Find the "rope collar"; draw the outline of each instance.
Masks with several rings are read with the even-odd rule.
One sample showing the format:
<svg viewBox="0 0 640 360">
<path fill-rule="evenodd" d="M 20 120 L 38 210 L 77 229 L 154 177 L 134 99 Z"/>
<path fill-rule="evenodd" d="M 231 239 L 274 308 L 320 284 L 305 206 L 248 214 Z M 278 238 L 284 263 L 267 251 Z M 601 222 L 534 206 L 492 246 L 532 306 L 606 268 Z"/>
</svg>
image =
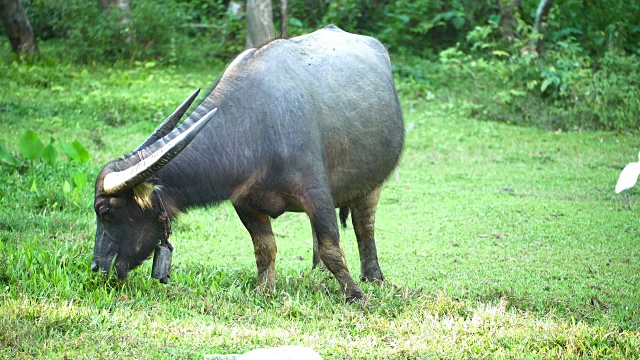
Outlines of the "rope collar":
<svg viewBox="0 0 640 360">
<path fill-rule="evenodd" d="M 159 193 L 158 194 L 158 198 L 161 208 L 161 212 L 158 219 L 163 225 L 164 229 L 160 245 L 165 246 L 169 248 L 169 250 L 173 251 L 173 247 L 169 241 L 169 237 L 172 232 L 172 227 L 171 220 L 166 209 Z"/>
</svg>

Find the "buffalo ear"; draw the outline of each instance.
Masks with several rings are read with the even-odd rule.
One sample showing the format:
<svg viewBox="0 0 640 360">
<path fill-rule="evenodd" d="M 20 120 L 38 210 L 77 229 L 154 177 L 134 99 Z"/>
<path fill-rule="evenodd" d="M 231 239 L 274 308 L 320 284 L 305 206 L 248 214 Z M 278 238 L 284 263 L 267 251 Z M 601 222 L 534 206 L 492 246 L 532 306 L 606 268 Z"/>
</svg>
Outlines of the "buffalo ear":
<svg viewBox="0 0 640 360">
<path fill-rule="evenodd" d="M 147 210 L 152 208 L 152 196 L 154 191 L 159 189 L 161 186 L 154 184 L 150 182 L 143 182 L 133 187 L 134 196 L 134 200 L 143 210 Z"/>
</svg>

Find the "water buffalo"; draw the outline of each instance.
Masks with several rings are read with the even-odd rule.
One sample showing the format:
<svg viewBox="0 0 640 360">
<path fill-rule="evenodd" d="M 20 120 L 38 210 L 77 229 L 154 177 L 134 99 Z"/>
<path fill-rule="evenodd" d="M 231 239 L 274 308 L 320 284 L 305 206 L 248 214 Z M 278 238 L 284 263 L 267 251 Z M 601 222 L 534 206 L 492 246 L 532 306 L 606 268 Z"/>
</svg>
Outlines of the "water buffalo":
<svg viewBox="0 0 640 360">
<path fill-rule="evenodd" d="M 108 273 L 113 264 L 119 278 L 124 279 L 129 271 L 142 263 L 159 246 L 167 246 L 171 220 L 185 209 L 210 205 L 229 199 L 252 238 L 258 271 L 258 286 L 271 291 L 275 286 L 276 245 L 270 221 L 287 211 L 305 212 L 311 220 L 314 239 L 315 265 L 321 260 L 335 276 L 348 300 L 363 299 L 363 293 L 351 276 L 339 240 L 338 223 L 335 208 L 340 208 L 342 217 L 350 212 L 358 243 L 362 281 L 384 280 L 378 262 L 374 233 L 374 218 L 382 184 L 398 163 L 403 147 L 404 129 L 401 110 L 394 86 L 388 53 L 381 43 L 370 37 L 348 33 L 332 25 L 312 33 L 289 39 L 276 39 L 258 48 L 243 51 L 226 69 L 209 94 L 179 127 L 175 126 L 198 93 L 193 94 L 141 145 L 129 155 L 106 164 L 99 174 L 95 184 L 95 209 L 97 226 L 92 268 Z"/>
</svg>

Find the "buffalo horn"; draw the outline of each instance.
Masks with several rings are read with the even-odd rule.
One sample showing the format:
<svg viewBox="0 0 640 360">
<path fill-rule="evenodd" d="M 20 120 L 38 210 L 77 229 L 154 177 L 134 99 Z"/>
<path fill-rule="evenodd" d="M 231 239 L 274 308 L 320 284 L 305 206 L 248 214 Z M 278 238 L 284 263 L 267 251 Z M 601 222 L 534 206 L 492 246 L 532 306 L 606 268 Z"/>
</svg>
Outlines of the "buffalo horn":
<svg viewBox="0 0 640 360">
<path fill-rule="evenodd" d="M 137 152 L 141 150 L 154 143 L 172 131 L 190 106 L 197 96 L 200 90 L 199 87 L 160 125 L 154 131 L 132 154 Z"/>
<path fill-rule="evenodd" d="M 116 194 L 125 189 L 131 188 L 146 180 L 170 161 L 186 147 L 198 134 L 210 120 L 216 112 L 217 108 L 212 110 L 190 127 L 149 156 L 142 160 L 138 163 L 122 171 L 109 173 L 104 177 L 103 188 L 106 194 L 112 195 Z"/>
</svg>

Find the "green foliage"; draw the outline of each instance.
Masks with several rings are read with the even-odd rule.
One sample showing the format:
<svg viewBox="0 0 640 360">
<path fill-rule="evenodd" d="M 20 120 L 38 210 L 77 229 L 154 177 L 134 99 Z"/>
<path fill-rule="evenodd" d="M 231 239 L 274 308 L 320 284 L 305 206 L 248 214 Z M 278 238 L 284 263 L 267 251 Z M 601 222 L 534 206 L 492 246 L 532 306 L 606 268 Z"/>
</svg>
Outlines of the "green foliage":
<svg viewBox="0 0 640 360">
<path fill-rule="evenodd" d="M 231 56 L 244 48 L 245 18 L 226 13 L 228 1 L 180 0 L 132 1 L 131 23 L 124 22 L 117 11 L 100 11 L 97 2 L 74 0 L 32 0 L 24 2 L 39 39 L 65 39 L 66 52 L 58 55 L 80 62 L 154 59 L 169 62 L 202 61 L 203 55 Z M 487 26 L 491 21 L 499 25 L 503 17 L 496 1 L 387 0 L 363 1 L 327 0 L 323 1 L 306 0 L 289 3 L 289 29 L 292 36 L 314 30 L 331 22 L 347 30 L 379 37 L 392 52 L 407 55 L 432 56 L 433 53 L 460 43 L 460 48 L 465 51 L 470 48 L 465 39 L 473 28 Z M 545 41 L 551 43 L 572 39 L 580 45 L 589 56 L 601 57 L 609 48 L 618 48 L 628 54 L 638 53 L 640 49 L 636 40 L 640 32 L 640 5 L 634 2 L 618 2 L 614 4 L 573 0 L 554 4 L 544 27 Z M 523 23 L 531 25 L 534 21 L 539 0 L 523 0 L 521 9 L 513 15 Z M 276 24 L 280 21 L 278 7 L 274 5 L 274 17 Z"/>
<path fill-rule="evenodd" d="M 392 52 L 407 55 L 431 56 L 433 52 L 453 46 L 458 42 L 462 51 L 470 50 L 473 44 L 466 41 L 469 33 L 480 27 L 501 23 L 503 15 L 497 2 L 458 0 L 454 1 L 422 0 L 415 1 L 401 0 L 349 1 L 338 0 L 321 2 L 308 0 L 289 4 L 291 16 L 310 30 L 327 23 L 333 23 L 345 29 L 378 37 Z M 629 54 L 638 53 L 640 49 L 637 38 L 640 33 L 640 5 L 634 2 L 619 2 L 610 5 L 606 2 L 586 2 L 575 0 L 554 4 L 543 29 L 546 41 L 552 43 L 573 38 L 589 56 L 601 57 L 609 49 L 615 47 Z M 523 0 L 521 9 L 512 15 L 523 25 L 534 25 L 539 0 Z M 508 41 L 500 31 L 491 34 L 496 41 Z M 529 39 L 531 34 L 523 34 L 521 30 L 529 30 L 525 27 L 520 29 L 520 34 Z"/>
<path fill-rule="evenodd" d="M 466 35 L 470 50 L 465 50 L 459 45 L 440 52 L 439 57 L 444 70 L 451 78 L 466 84 L 472 91 L 467 94 L 458 94 L 469 99 L 471 113 L 478 118 L 503 121 L 510 123 L 540 126 L 549 129 L 579 130 L 584 129 L 636 130 L 640 125 L 640 98 L 637 90 L 640 85 L 640 60 L 634 55 L 629 55 L 620 49 L 611 48 L 599 58 L 593 58 L 586 53 L 582 46 L 570 37 L 553 43 L 545 43 L 545 51 L 539 54 L 530 47 L 537 37 L 528 26 L 522 23 L 519 30 L 521 37 L 506 41 L 499 36 L 501 29 L 495 22 L 485 26 L 477 26 Z"/>
<path fill-rule="evenodd" d="M 44 147 L 43 143 L 35 132 L 28 130 L 20 137 L 19 142 L 19 146 L 21 154 L 28 160 L 34 161 L 40 158 L 42 154 Z"/>
<path fill-rule="evenodd" d="M 289 15 L 303 24 L 308 31 L 331 22 L 348 31 L 366 34 L 379 38 L 392 52 L 410 55 L 430 55 L 436 50 L 450 46 L 463 39 L 465 34 L 472 26 L 496 11 L 496 2 L 461 0 L 451 1 L 429 0 L 410 1 L 406 0 L 349 1 L 341 0 L 332 1 L 306 1 L 289 3 Z"/>
<path fill-rule="evenodd" d="M 64 39 L 65 52 L 57 55 L 63 58 L 78 62 L 112 62 L 129 59 L 155 59 L 170 62 L 183 61 L 184 49 L 194 45 L 189 41 L 188 27 L 182 27 L 188 20 L 188 15 L 180 4 L 170 0 L 152 1 L 132 1 L 128 22 L 123 20 L 125 15 L 115 10 L 101 11 L 97 1 L 69 0 L 33 0 L 29 4 L 25 4 L 34 23 L 38 24 L 35 30 L 36 34 L 42 33 L 51 38 Z M 203 41 L 199 47 L 201 51 L 211 47 L 211 41 Z M 190 51 L 186 55 L 193 55 Z"/>
<path fill-rule="evenodd" d="M 417 1 L 404 0 L 400 1 L 392 2 L 383 9 L 383 13 L 378 19 L 378 25 L 380 29 L 379 36 L 380 40 L 389 46 L 389 49 L 394 52 L 405 53 L 414 53 L 423 55 L 427 55 L 433 47 L 429 46 L 425 46 L 422 50 L 417 49 L 415 45 L 419 42 L 430 44 L 428 37 L 428 33 L 436 26 L 444 26 L 445 22 L 436 15 L 438 10 L 438 2 L 434 1 Z"/>
<path fill-rule="evenodd" d="M 636 1 L 619 1 L 615 2 L 597 1 L 581 1 L 575 0 L 559 3 L 552 8 L 548 21 L 545 38 L 554 43 L 561 40 L 574 39 L 590 56 L 601 57 L 609 50 L 613 48 L 621 49 L 628 54 L 640 54 L 640 44 L 637 39 L 640 34 L 640 4 Z M 528 11 L 533 12 L 534 1 L 529 1 Z"/>
<path fill-rule="evenodd" d="M 407 65 L 397 66 L 394 70 L 404 80 L 397 84 L 402 96 L 431 98 L 439 86 L 449 87 L 446 81 L 439 82 L 437 71 L 445 71 L 450 78 L 465 85 L 470 91 L 458 95 L 467 97 L 469 111 L 478 118 L 557 129 L 604 129 L 633 130 L 638 128 L 638 44 L 635 40 L 640 33 L 639 6 L 632 2 L 621 2 L 609 6 L 603 3 L 572 1 L 554 4 L 541 34 L 534 34 L 532 28 L 538 1 L 522 1 L 522 8 L 514 14 L 518 25 L 513 36 L 506 37 L 501 24 L 502 15 L 495 1 L 384 0 L 368 1 L 306 1 L 289 2 L 289 29 L 292 37 L 332 22 L 347 30 L 371 35 L 380 39 L 394 56 L 427 58 L 440 63 L 441 69 L 428 73 Z M 210 65 L 216 57 L 224 58 L 223 63 L 244 48 L 245 18 L 226 12 L 226 1 L 185 0 L 156 2 L 145 0 L 132 2 L 131 24 L 125 29 L 116 12 L 101 12 L 96 2 L 48 0 L 32 0 L 25 4 L 43 38 L 52 40 L 41 46 L 46 53 L 83 62 L 128 60 L 133 71 L 113 70 L 112 79 L 122 85 L 122 97 L 132 96 L 125 90 L 133 78 L 146 78 L 150 82 L 156 81 L 148 73 L 150 68 L 182 63 Z M 52 58 L 47 58 L 48 66 L 19 66 L 13 63 L 5 74 L 12 83 L 27 81 L 60 94 L 67 90 L 68 77 L 87 77 L 89 73 L 75 73 L 70 66 L 56 65 Z M 86 94 L 81 95 L 86 103 L 92 103 L 91 114 L 110 126 L 120 126 L 141 109 L 137 102 L 122 107 L 99 83 Z M 541 42 L 539 49 L 533 49 L 535 40 Z M 5 154 L 3 162 L 11 161 Z"/>
<path fill-rule="evenodd" d="M 35 131 L 28 130 L 23 133 L 19 140 L 20 155 L 30 162 L 30 167 L 19 174 L 23 177 L 30 183 L 30 191 L 38 195 L 42 192 L 40 184 L 50 184 L 51 176 L 51 171 L 57 171 L 58 159 L 58 151 L 54 145 L 55 141 L 52 137 L 47 147 L 44 145 Z M 86 169 L 81 170 L 75 170 L 75 174 L 64 181 L 64 183 L 58 185 L 58 191 L 62 190 L 65 195 L 71 195 L 71 199 L 77 203 L 81 192 L 84 190 L 88 183 Z M 69 144 L 61 142 L 59 144 L 60 148 L 69 158 L 73 162 L 80 164 L 87 164 L 90 159 L 89 153 L 83 145 L 76 140 Z M 0 158 L 8 165 L 18 168 L 23 164 L 5 149 L 4 144 L 0 144 Z M 56 207 L 60 204 L 56 201 L 52 206 Z M 49 168 L 43 168 L 38 161 Z M 46 189 L 51 189 L 52 185 L 47 185 Z M 47 195 L 43 194 L 43 197 L 50 195 L 48 190 Z M 49 203 L 49 199 L 45 199 L 45 202 Z"/>
<path fill-rule="evenodd" d="M 347 31 L 355 32 L 365 30 L 371 30 L 370 13 L 377 12 L 375 7 L 371 1 L 361 0 L 356 1 L 342 0 L 338 0 L 329 2 L 326 12 L 321 21 L 326 24 L 333 23 L 341 27 Z"/>
<path fill-rule="evenodd" d="M 19 147 L 21 155 L 30 161 L 41 160 L 45 165 L 56 166 L 58 158 L 58 153 L 54 146 L 55 141 L 52 137 L 46 148 L 35 131 L 28 130 L 23 133 L 19 140 Z M 59 143 L 60 149 L 68 156 L 70 160 L 75 161 L 81 164 L 87 163 L 90 159 L 90 155 L 86 148 L 78 141 L 76 140 L 69 144 L 62 142 Z M 4 143 L 0 148 L 5 156 L 11 156 L 4 147 Z M 7 161 L 10 166 L 16 161 Z"/>
<path fill-rule="evenodd" d="M 58 160 L 58 153 L 54 146 L 53 145 L 55 140 L 51 137 L 50 143 L 43 149 L 42 158 L 43 163 L 44 163 L 49 166 L 54 166 L 57 164 Z"/>
<path fill-rule="evenodd" d="M 6 149 L 4 142 L 0 142 L 0 160 L 5 163 L 12 166 L 17 167 L 18 167 L 22 164 Z"/>
<path fill-rule="evenodd" d="M 86 163 L 90 160 L 90 155 L 83 145 L 76 140 L 69 144 L 60 142 L 60 146 L 61 150 L 72 160 L 76 161 L 80 163 Z"/>
</svg>

